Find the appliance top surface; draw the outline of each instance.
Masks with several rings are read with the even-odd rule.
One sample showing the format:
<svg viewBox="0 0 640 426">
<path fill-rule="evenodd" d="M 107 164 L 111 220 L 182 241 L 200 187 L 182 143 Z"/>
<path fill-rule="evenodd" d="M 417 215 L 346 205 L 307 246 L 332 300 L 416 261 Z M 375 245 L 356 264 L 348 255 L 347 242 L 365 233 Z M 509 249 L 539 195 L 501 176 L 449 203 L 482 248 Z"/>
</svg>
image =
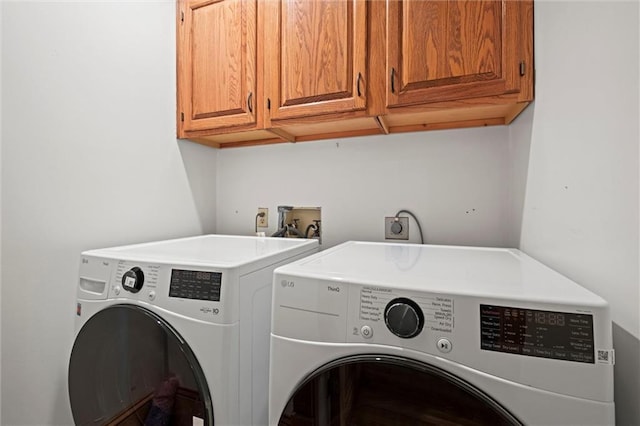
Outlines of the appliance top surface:
<svg viewBox="0 0 640 426">
<path fill-rule="evenodd" d="M 602 298 L 516 249 L 445 246 L 387 243 L 355 242 L 351 241 L 281 267 L 275 271 L 283 274 L 400 289 L 495 298 L 528 300 L 573 305 L 608 306 Z"/>
<path fill-rule="evenodd" d="M 289 253 L 295 255 L 317 247 L 318 240 L 222 235 L 205 235 L 193 237 L 131 245 L 86 251 L 82 254 L 116 259 L 162 263 L 189 264 L 202 264 L 215 267 L 236 267 L 256 261 Z"/>
</svg>

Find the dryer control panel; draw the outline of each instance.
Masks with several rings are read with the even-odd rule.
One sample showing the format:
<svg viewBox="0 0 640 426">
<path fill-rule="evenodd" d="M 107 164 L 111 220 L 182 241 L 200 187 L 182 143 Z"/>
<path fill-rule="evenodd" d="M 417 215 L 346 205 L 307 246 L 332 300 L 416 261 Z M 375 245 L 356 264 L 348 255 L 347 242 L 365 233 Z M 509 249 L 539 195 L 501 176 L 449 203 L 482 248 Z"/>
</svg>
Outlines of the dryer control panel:
<svg viewBox="0 0 640 426">
<path fill-rule="evenodd" d="M 509 306 L 484 305 L 480 306 L 480 317 L 481 349 L 491 351 L 587 363 L 595 363 L 594 353 L 593 315 L 589 314 L 527 309 Z"/>
<path fill-rule="evenodd" d="M 420 357 L 436 357 L 526 385 L 579 397 L 606 399 L 612 390 L 609 380 L 613 360 L 607 306 L 582 306 L 522 300 L 509 300 L 476 295 L 422 291 L 411 289 L 289 275 L 276 272 L 273 290 L 272 335 L 318 343 L 347 343 L 363 353 L 371 353 L 384 348 L 385 353 L 414 354 Z M 597 389 L 573 385 L 562 378 L 569 377 L 594 377 L 607 385 Z"/>
<path fill-rule="evenodd" d="M 359 319 L 368 322 L 374 322 L 383 321 L 389 324 L 389 311 L 399 305 L 406 305 L 412 308 L 404 310 L 403 320 L 410 321 L 413 315 L 422 315 L 425 328 L 430 331 L 451 333 L 453 329 L 454 319 L 454 302 L 453 297 L 423 293 L 407 295 L 407 291 L 400 293 L 389 288 L 370 286 L 362 286 L 359 292 Z M 415 337 L 417 333 L 407 337 Z"/>
<path fill-rule="evenodd" d="M 188 299 L 214 301 L 220 301 L 222 280 L 222 273 L 208 271 L 176 269 L 172 269 L 169 288 L 169 297 L 175 297 Z"/>
</svg>

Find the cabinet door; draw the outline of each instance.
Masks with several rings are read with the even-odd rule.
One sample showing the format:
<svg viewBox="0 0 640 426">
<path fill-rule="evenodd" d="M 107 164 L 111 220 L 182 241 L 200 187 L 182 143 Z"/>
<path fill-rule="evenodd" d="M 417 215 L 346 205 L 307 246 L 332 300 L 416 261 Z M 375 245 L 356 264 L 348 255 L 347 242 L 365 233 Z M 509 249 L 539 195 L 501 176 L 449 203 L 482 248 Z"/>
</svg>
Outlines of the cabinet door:
<svg viewBox="0 0 640 426">
<path fill-rule="evenodd" d="M 209 0 L 207 1 L 183 1 L 179 2 L 178 55 L 179 129 L 186 131 L 194 131 L 256 124 L 256 72 L 257 60 L 256 37 L 256 0 Z"/>
<path fill-rule="evenodd" d="M 366 57 L 366 2 L 362 0 L 334 0 L 330 1 L 284 0 L 265 2 L 265 52 L 268 100 L 270 105 L 269 118 L 274 120 L 359 110 L 365 108 L 367 77 L 365 69 Z"/>
<path fill-rule="evenodd" d="M 520 63 L 522 59 L 522 36 L 518 30 L 521 1 L 471 0 L 387 0 L 387 107 L 456 100 L 518 92 Z"/>
</svg>

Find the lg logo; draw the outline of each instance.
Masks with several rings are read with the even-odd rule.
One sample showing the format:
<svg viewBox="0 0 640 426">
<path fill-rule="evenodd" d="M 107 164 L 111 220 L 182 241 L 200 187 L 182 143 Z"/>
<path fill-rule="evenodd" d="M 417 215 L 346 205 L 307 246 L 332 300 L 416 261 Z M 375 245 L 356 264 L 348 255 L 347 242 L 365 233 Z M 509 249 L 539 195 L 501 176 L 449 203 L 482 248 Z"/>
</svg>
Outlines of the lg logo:
<svg viewBox="0 0 640 426">
<path fill-rule="evenodd" d="M 295 283 L 292 281 L 286 280 L 282 280 L 281 282 L 281 286 L 284 288 L 291 288 L 295 287 Z"/>
<path fill-rule="evenodd" d="M 333 292 L 338 292 L 339 294 L 340 290 L 340 287 L 336 286 L 335 287 L 331 286 L 327 286 L 328 291 Z"/>
</svg>

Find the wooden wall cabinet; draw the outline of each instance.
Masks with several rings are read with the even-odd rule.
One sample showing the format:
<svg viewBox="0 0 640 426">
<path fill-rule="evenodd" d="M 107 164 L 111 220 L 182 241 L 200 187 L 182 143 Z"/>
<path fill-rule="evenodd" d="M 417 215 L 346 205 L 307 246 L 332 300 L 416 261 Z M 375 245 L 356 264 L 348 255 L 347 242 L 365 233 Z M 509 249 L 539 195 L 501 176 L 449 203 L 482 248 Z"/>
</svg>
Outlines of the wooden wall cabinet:
<svg viewBox="0 0 640 426">
<path fill-rule="evenodd" d="M 265 36 L 266 89 L 268 98 L 271 102 L 268 121 L 273 122 L 284 119 L 345 112 L 365 109 L 366 101 L 365 85 L 366 75 L 366 0 L 345 1 L 266 1 L 265 26 L 267 30 Z"/>
<path fill-rule="evenodd" d="M 533 99 L 533 6 L 531 1 L 493 0 L 388 0 L 386 9 L 385 104 L 379 111 L 389 132 L 420 130 L 431 128 L 449 128 L 510 123 Z"/>
<path fill-rule="evenodd" d="M 366 110 L 368 77 L 367 56 L 367 7 L 370 2 L 366 0 L 318 1 L 299 0 L 289 1 L 278 1 L 266 0 L 265 5 L 265 90 L 269 108 L 266 114 L 265 126 L 290 141 L 296 141 L 359 134 L 379 134 L 381 130 L 375 118 L 370 116 Z"/>
<path fill-rule="evenodd" d="M 226 147 L 447 128 L 509 124 L 533 99 L 533 5 L 531 0 L 395 0 L 379 1 L 357 0 L 178 0 L 178 136 L 214 146 Z"/>
<path fill-rule="evenodd" d="M 260 77 L 263 71 L 261 24 L 261 4 L 256 0 L 177 0 L 177 81 L 178 97 L 177 120 L 178 137 L 191 139 L 197 142 L 217 147 L 226 143 L 242 141 L 263 141 L 278 142 L 282 140 L 264 129 L 264 109 L 262 81 Z"/>
</svg>

